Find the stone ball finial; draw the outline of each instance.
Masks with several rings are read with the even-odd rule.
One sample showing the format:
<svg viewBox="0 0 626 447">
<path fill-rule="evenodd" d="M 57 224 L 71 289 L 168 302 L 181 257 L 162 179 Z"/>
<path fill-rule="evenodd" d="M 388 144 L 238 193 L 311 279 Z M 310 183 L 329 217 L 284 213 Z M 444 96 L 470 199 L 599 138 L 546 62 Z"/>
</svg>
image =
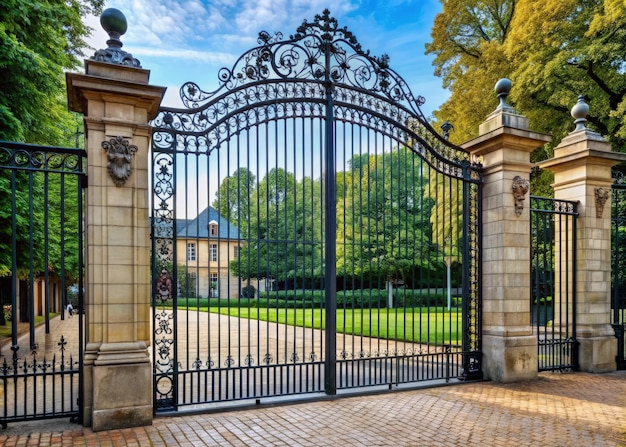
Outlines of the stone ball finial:
<svg viewBox="0 0 626 447">
<path fill-rule="evenodd" d="M 503 79 L 498 80 L 496 84 L 494 89 L 500 101 L 498 108 L 511 108 L 506 102 L 506 98 L 509 94 L 512 87 L 512 84 L 510 80 L 506 78 L 501 78 Z"/>
<path fill-rule="evenodd" d="M 113 8 L 108 8 L 102 12 L 100 19 L 101 26 L 109 35 L 109 39 L 106 44 L 110 47 L 114 47 L 121 48 L 123 45 L 119 37 L 127 32 L 127 21 L 125 15 L 120 10 Z"/>
<path fill-rule="evenodd" d="M 575 122 L 576 127 L 574 131 L 585 130 L 586 128 L 585 124 L 587 121 L 586 117 L 587 117 L 589 110 L 589 105 L 586 103 L 584 95 L 579 95 L 577 103 L 572 107 L 571 112 L 571 116 L 575 119 L 574 124 Z"/>
<path fill-rule="evenodd" d="M 101 13 L 100 21 L 102 28 L 108 33 L 109 37 L 107 41 L 108 48 L 97 50 L 91 59 L 96 61 L 123 65 L 139 68 L 141 68 L 140 62 L 129 53 L 121 49 L 123 45 L 119 37 L 127 32 L 127 21 L 125 16 L 120 10 L 113 8 L 108 8 Z"/>
</svg>

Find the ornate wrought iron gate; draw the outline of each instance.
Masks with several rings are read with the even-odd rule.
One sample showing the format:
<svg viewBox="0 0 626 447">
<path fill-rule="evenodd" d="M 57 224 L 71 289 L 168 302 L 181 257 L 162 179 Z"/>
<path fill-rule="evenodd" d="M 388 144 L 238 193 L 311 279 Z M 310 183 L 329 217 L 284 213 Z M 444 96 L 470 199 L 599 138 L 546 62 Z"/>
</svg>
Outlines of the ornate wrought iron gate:
<svg viewBox="0 0 626 447">
<path fill-rule="evenodd" d="M 626 345 L 625 341 L 626 325 L 626 181 L 623 174 L 616 175 L 612 190 L 612 257 L 613 261 L 612 268 L 612 322 L 618 342 L 618 351 L 616 355 L 617 368 L 622 370 L 626 369 Z"/>
<path fill-rule="evenodd" d="M 0 366 L 0 423 L 4 428 L 9 422 L 62 417 L 81 418 L 82 384 L 83 323 L 80 313 L 60 326 L 69 317 L 65 310 L 69 302 L 79 312 L 83 306 L 83 157 L 87 157 L 83 150 L 0 142 L 0 241 L 2 253 L 0 253 L 0 326 L 11 326 L 11 338 L 2 340 Z M 58 326 L 65 330 L 56 338 Z"/>
<path fill-rule="evenodd" d="M 576 236 L 577 202 L 531 196 L 531 298 L 531 320 L 533 329 L 538 338 L 538 365 L 539 371 L 578 369 L 578 344 L 576 336 Z"/>
<path fill-rule="evenodd" d="M 219 88 L 207 93 L 191 82 L 182 86 L 180 95 L 187 109 L 162 108 L 153 123 L 153 183 L 154 379 L 156 411 L 173 411 L 185 406 L 235 400 L 257 400 L 292 394 L 333 393 L 351 388 L 400 386 L 421 381 L 442 381 L 481 378 L 479 268 L 480 165 L 436 133 L 419 110 L 424 98 L 414 97 L 404 80 L 388 66 L 388 57 L 374 57 L 363 51 L 350 31 L 340 27 L 327 12 L 304 24 L 286 41 L 281 34 L 259 33 L 259 46 L 245 53 L 231 68 L 219 71 Z"/>
</svg>

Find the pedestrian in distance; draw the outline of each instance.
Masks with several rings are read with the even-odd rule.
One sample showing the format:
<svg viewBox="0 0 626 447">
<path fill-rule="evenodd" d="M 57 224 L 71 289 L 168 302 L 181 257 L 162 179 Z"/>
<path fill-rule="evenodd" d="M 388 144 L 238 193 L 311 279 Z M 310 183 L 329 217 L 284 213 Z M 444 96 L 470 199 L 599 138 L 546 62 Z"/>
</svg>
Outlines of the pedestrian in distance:
<svg viewBox="0 0 626 447">
<path fill-rule="evenodd" d="M 71 318 L 72 316 L 73 311 L 73 307 L 71 303 L 68 303 L 67 308 L 67 312 L 69 317 Z"/>
</svg>

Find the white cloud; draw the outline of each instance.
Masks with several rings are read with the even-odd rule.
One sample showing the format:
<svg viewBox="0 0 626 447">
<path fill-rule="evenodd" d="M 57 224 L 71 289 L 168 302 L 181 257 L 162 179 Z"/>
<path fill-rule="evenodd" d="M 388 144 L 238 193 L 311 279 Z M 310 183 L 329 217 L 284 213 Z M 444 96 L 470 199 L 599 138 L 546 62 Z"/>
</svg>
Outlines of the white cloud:
<svg viewBox="0 0 626 447">
<path fill-rule="evenodd" d="M 441 6 L 438 0 L 390 0 L 386 2 L 367 2 L 360 0 L 219 0 L 106 0 L 105 8 L 113 7 L 121 10 L 127 17 L 128 31 L 122 38 L 124 49 L 139 58 L 144 68 L 151 69 L 154 82 L 164 85 L 181 84 L 190 79 L 202 84 L 209 82 L 215 84 L 218 70 L 223 67 L 230 67 L 239 56 L 257 44 L 258 31 L 266 31 L 272 34 L 280 30 L 287 39 L 305 19 L 311 22 L 316 14 L 320 14 L 328 7 L 332 16 L 338 19 L 340 27 L 347 26 L 356 36 L 364 49 L 371 50 L 373 55 L 390 54 L 393 68 L 403 75 L 416 94 L 427 94 L 427 108 L 438 105 L 442 99 L 430 89 L 447 95 L 432 76 L 431 59 L 424 56 L 424 41 L 428 41 L 432 17 Z M 95 30 L 88 42 L 94 49 L 106 48 L 107 36 L 96 17 L 86 17 L 85 22 Z M 86 56 L 92 56 L 93 50 L 85 50 Z"/>
<path fill-rule="evenodd" d="M 168 85 L 162 103 L 163 106 L 171 107 L 176 108 L 183 108 L 184 106 L 180 97 L 180 86 L 172 85 Z"/>
<path fill-rule="evenodd" d="M 164 58 L 179 59 L 196 61 L 209 63 L 212 64 L 222 64 L 229 65 L 235 62 L 237 56 L 228 53 L 224 53 L 208 51 L 201 51 L 189 49 L 181 50 L 173 50 L 148 47 L 134 47 L 132 51 L 133 56 L 144 56 Z"/>
</svg>

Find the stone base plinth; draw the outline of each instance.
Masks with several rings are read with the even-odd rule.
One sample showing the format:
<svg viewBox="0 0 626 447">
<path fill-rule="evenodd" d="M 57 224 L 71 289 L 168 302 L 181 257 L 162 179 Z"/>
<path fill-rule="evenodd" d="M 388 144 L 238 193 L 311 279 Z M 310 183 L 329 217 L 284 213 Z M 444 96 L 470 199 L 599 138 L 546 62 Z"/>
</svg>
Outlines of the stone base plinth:
<svg viewBox="0 0 626 447">
<path fill-rule="evenodd" d="M 511 382 L 536 379 L 538 373 L 537 352 L 537 337 L 533 335 L 527 336 L 510 336 L 506 337 L 497 335 L 484 335 L 482 343 L 483 357 L 483 369 L 487 379 L 499 382 Z"/>
<path fill-rule="evenodd" d="M 611 334 L 606 335 L 586 337 L 577 336 L 577 340 L 579 343 L 579 365 L 581 371 L 597 373 L 615 371 L 617 367 L 616 363 L 617 345 L 617 338 Z"/>
<path fill-rule="evenodd" d="M 113 409 L 101 410 L 94 410 L 92 414 L 92 429 L 94 432 L 107 430 L 128 428 L 151 425 L 153 418 L 153 405 L 143 406 L 121 407 Z"/>
<path fill-rule="evenodd" d="M 86 427 L 91 427 L 92 423 L 93 403 L 93 368 L 95 359 L 97 359 L 97 352 L 100 344 L 88 343 L 85 349 L 84 355 L 83 372 L 83 394 L 84 398 L 82 424 Z"/>
<path fill-rule="evenodd" d="M 152 371 L 149 361 L 147 349 L 144 343 L 133 344 L 127 343 L 118 344 L 102 344 L 97 359 L 92 369 L 93 377 L 93 400 L 91 424 L 93 430 L 97 431 L 151 425 L 153 417 L 152 390 Z"/>
</svg>

